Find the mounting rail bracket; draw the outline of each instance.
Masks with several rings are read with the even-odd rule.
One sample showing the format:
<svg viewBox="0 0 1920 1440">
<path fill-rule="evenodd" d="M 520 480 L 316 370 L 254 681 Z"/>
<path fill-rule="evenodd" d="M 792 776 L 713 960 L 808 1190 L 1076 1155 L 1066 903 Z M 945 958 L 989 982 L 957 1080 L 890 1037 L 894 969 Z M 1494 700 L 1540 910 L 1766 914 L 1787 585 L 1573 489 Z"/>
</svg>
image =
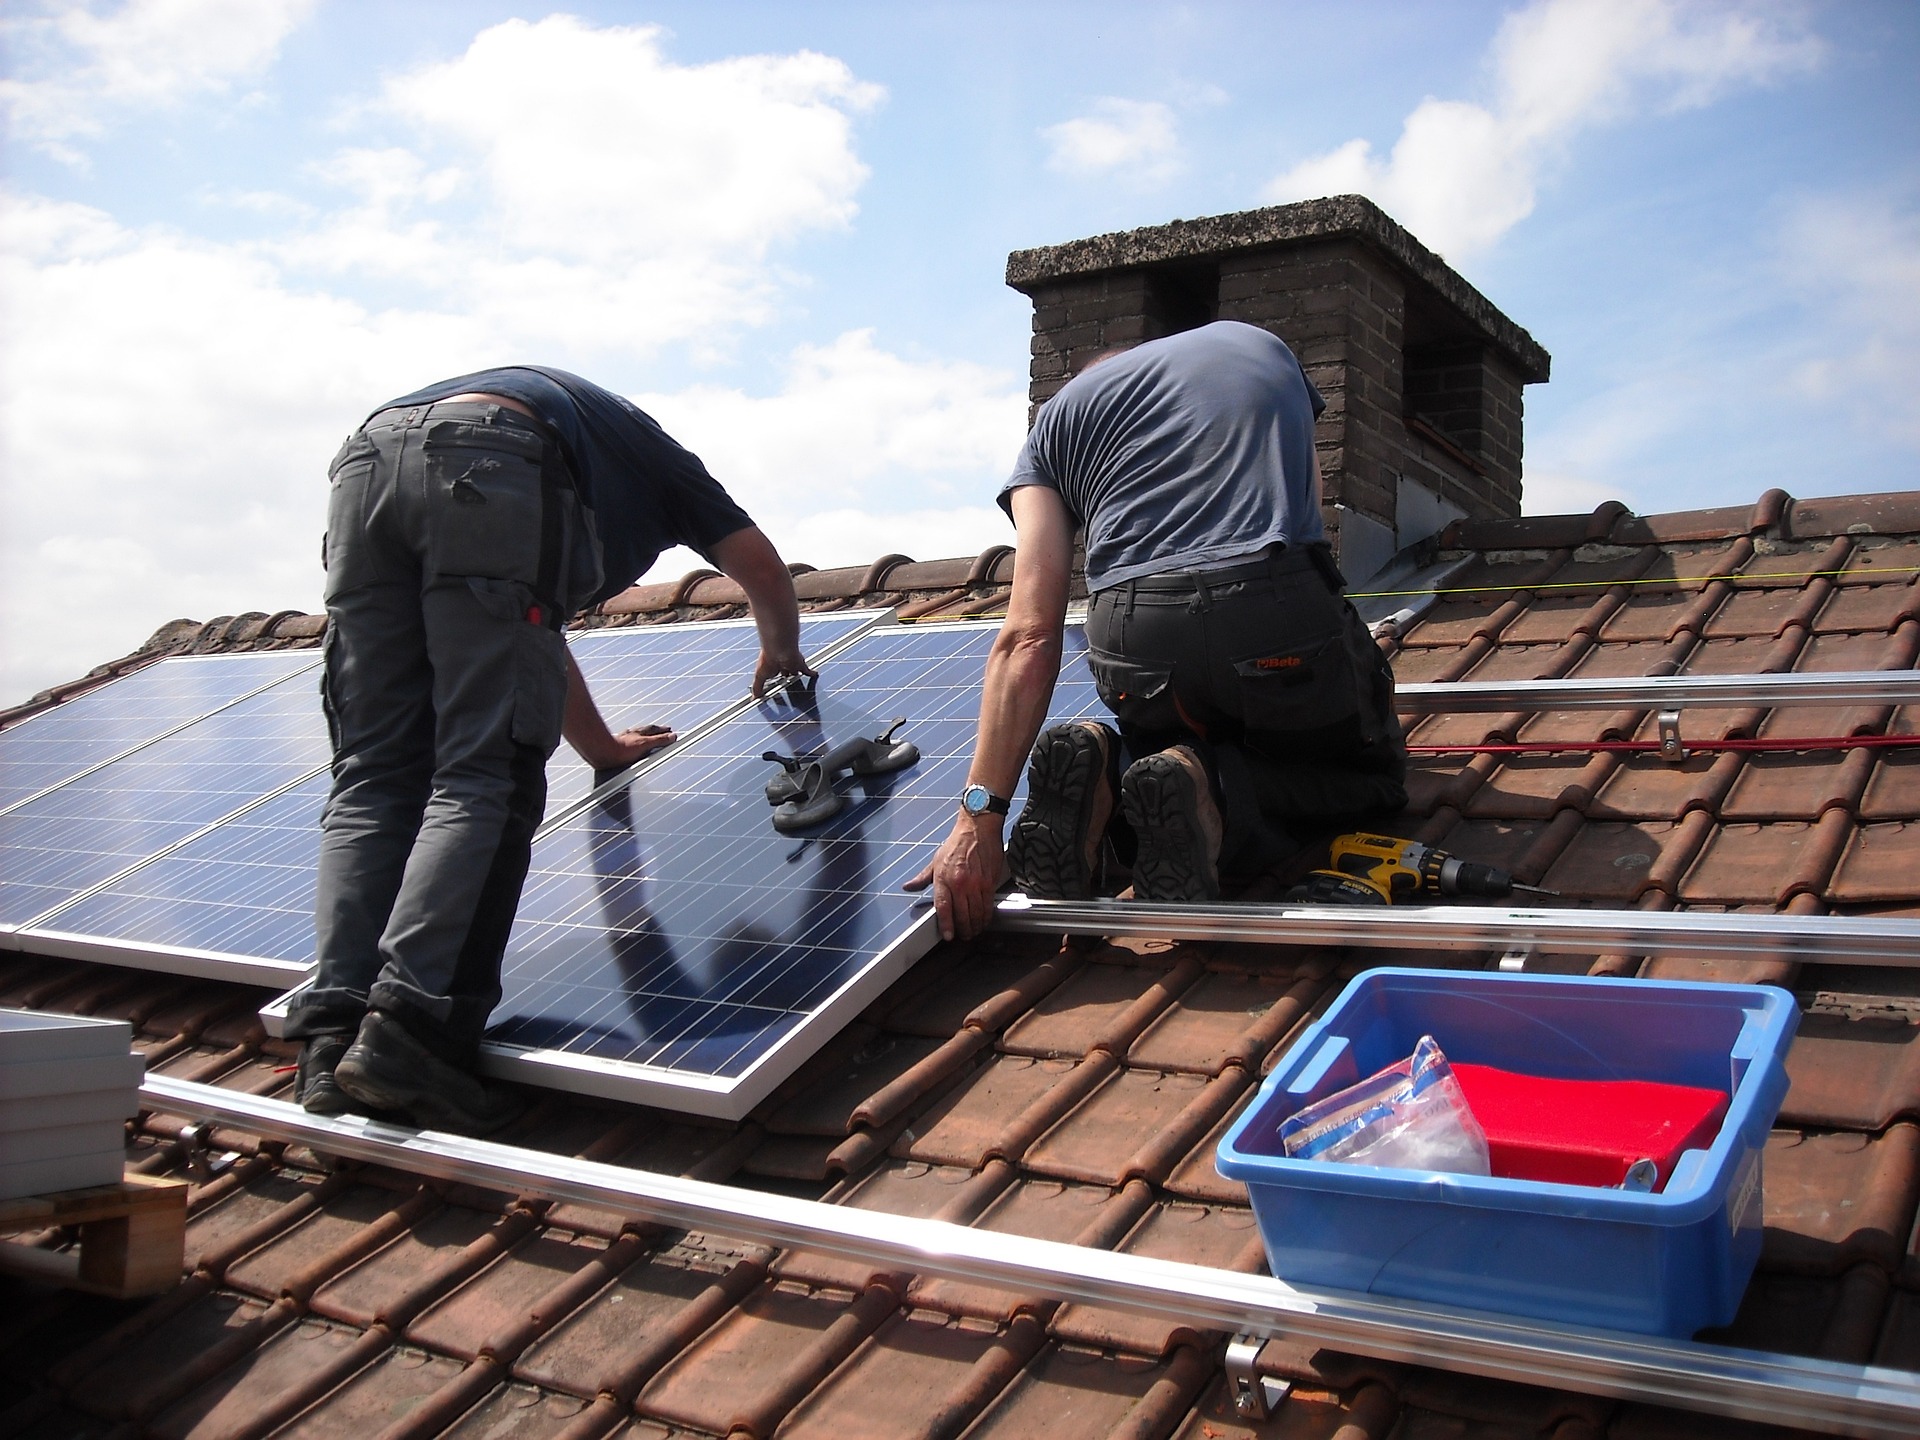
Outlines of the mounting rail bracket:
<svg viewBox="0 0 1920 1440">
<path fill-rule="evenodd" d="M 1680 731 L 1680 712 L 1677 708 L 1658 711 L 1657 720 L 1661 759 L 1669 763 L 1678 764 L 1686 761 L 1689 753 L 1682 743 Z"/>
<path fill-rule="evenodd" d="M 1225 1351 L 1224 1366 L 1236 1414 L 1245 1419 L 1264 1422 L 1290 1396 L 1293 1382 L 1280 1377 L 1258 1373 L 1255 1368 L 1267 1337 L 1243 1333 L 1234 1337 Z"/>
</svg>

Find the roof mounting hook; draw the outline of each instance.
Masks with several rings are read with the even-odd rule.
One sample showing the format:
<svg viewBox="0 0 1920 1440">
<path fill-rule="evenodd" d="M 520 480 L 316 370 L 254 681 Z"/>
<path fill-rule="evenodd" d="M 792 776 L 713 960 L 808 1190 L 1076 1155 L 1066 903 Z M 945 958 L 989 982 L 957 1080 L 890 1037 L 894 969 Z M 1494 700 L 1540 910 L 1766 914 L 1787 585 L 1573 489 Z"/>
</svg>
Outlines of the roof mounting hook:
<svg viewBox="0 0 1920 1440">
<path fill-rule="evenodd" d="M 1680 711 L 1676 709 L 1667 709 L 1657 712 L 1657 722 L 1660 747 L 1659 753 L 1662 760 L 1674 764 L 1684 763 L 1688 758 L 1688 752 L 1682 742 L 1680 732 Z"/>
<path fill-rule="evenodd" d="M 1293 1382 L 1280 1377 L 1258 1373 L 1255 1368 L 1266 1338 L 1243 1332 L 1229 1343 L 1224 1358 L 1224 1366 L 1236 1414 L 1245 1420 L 1264 1421 L 1290 1396 Z"/>
</svg>

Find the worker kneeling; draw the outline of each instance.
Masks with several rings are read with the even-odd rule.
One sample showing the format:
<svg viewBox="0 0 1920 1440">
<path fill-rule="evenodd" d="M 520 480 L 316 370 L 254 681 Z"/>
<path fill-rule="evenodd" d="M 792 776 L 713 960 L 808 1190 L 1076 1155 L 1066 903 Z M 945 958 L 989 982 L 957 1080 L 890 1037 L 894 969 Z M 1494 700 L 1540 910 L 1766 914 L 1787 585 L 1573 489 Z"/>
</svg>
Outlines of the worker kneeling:
<svg viewBox="0 0 1920 1440">
<path fill-rule="evenodd" d="M 1000 499 L 1017 526 L 1018 559 L 1007 619 L 987 662 L 977 742 L 959 815 L 931 865 L 908 888 L 932 886 L 944 936 L 982 930 L 1004 873 L 1035 898 L 1078 899 L 1091 895 L 1106 835 L 1133 848 L 1134 894 L 1144 900 L 1203 901 L 1218 897 L 1222 875 L 1253 875 L 1287 858 L 1307 837 L 1399 811 L 1406 804 L 1404 739 L 1394 711 L 1392 672 L 1349 602 L 1324 535 L 1313 422 L 1326 405 L 1284 341 L 1250 324 L 1220 322 L 1097 357 L 1042 408 Z M 1119 728 L 1078 720 L 1039 733 L 1059 673 L 1076 530 L 1085 533 L 1088 663 Z M 1030 747 L 1028 803 L 1003 844 L 1008 801 Z"/>
</svg>

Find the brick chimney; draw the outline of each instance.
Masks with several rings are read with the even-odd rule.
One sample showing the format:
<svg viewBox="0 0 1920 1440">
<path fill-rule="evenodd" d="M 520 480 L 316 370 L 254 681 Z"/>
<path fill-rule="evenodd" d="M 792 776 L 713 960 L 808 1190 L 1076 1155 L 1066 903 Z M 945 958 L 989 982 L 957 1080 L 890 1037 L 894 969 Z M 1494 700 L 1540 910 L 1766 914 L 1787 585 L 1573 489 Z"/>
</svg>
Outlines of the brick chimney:
<svg viewBox="0 0 1920 1440">
<path fill-rule="evenodd" d="M 1521 510 L 1522 386 L 1548 380 L 1551 357 L 1531 336 L 1369 200 L 1350 195 L 1170 224 L 1011 253 L 1005 280 L 1034 302 L 1030 400 L 1035 409 L 1068 380 L 1075 357 L 1229 318 L 1259 325 L 1286 339 L 1329 404 L 1315 434 L 1325 486 L 1325 522 L 1350 579 L 1358 584 L 1403 548 L 1439 531 L 1451 518 L 1512 518 Z"/>
</svg>

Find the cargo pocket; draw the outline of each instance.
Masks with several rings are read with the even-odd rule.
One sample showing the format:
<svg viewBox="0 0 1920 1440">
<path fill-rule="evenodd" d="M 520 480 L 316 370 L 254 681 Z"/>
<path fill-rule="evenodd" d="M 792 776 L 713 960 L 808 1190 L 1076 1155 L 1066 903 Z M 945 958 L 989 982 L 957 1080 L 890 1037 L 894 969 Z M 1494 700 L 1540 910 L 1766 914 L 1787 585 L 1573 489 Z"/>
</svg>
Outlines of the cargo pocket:
<svg viewBox="0 0 1920 1440">
<path fill-rule="evenodd" d="M 1319 639 L 1235 661 L 1243 723 L 1250 732 L 1295 732 L 1319 730 L 1356 719 L 1365 708 L 1349 637 L 1339 631 Z"/>
<path fill-rule="evenodd" d="M 482 610 L 491 618 L 508 624 L 508 661 L 512 683 L 510 734 L 514 743 L 538 748 L 543 755 L 551 754 L 561 738 L 567 683 L 565 640 L 558 631 L 527 619 L 528 611 L 536 604 L 531 587 L 523 582 L 469 576 L 465 583 Z"/>
<path fill-rule="evenodd" d="M 336 699 L 339 683 L 335 676 L 337 664 L 337 629 L 330 620 L 322 635 L 322 662 L 318 684 L 321 706 L 328 732 L 331 754 L 338 757 L 341 747 L 341 732 Z"/>
<path fill-rule="evenodd" d="M 554 597 L 563 621 L 581 609 L 598 594 L 604 579 L 602 552 L 591 510 L 583 504 L 570 484 L 554 491 L 561 510 L 563 557 L 560 567 L 559 594 Z"/>
<path fill-rule="evenodd" d="M 326 575 L 322 598 L 330 599 L 371 578 L 354 574 L 362 559 L 369 493 L 377 458 L 376 446 L 361 432 L 353 434 L 329 464 L 329 492 L 326 527 L 321 541 L 321 560 Z"/>
<path fill-rule="evenodd" d="M 428 559 L 437 575 L 478 576 L 532 584 L 537 579 L 542 539 L 541 462 L 545 444 L 539 435 L 507 426 L 492 426 L 460 421 L 442 421 L 429 426 L 422 443 L 430 524 Z"/>
<path fill-rule="evenodd" d="M 1149 730 L 1173 729 L 1182 725 L 1171 687 L 1171 667 L 1135 661 L 1089 645 L 1087 659 L 1101 700 L 1123 724 Z"/>
</svg>

